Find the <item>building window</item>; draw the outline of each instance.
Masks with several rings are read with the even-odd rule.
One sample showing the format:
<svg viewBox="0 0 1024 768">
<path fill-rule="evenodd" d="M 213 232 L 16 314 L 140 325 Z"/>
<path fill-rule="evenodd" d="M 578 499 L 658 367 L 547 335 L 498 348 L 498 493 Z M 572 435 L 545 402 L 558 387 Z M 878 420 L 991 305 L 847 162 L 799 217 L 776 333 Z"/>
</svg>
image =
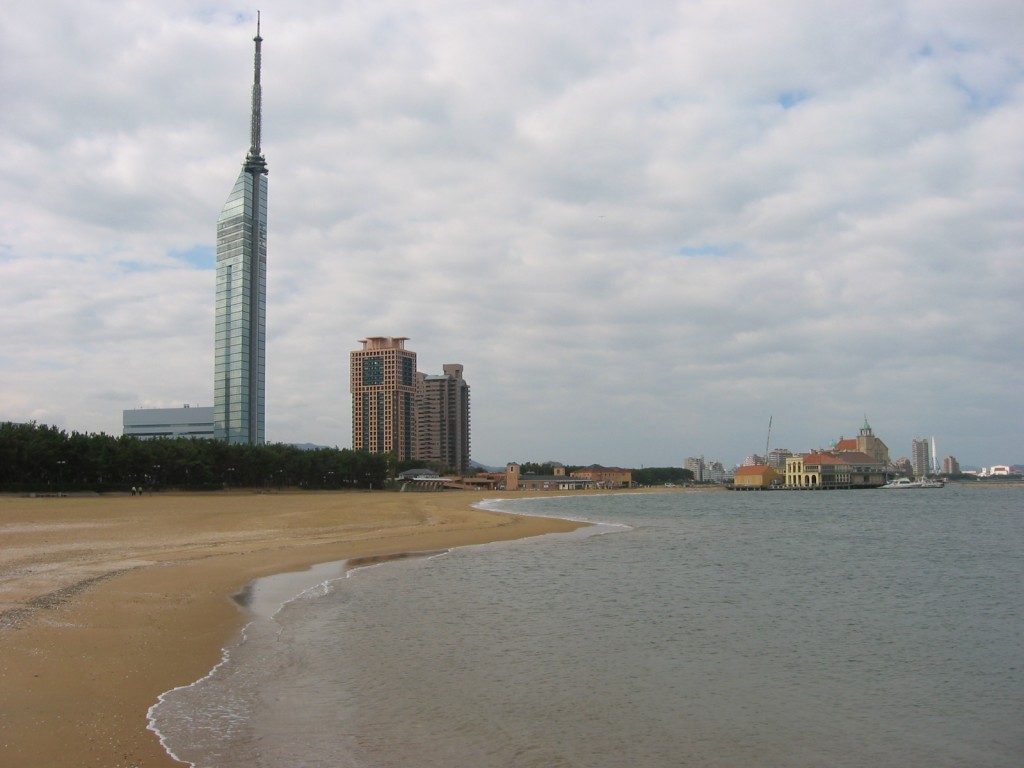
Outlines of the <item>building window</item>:
<svg viewBox="0 0 1024 768">
<path fill-rule="evenodd" d="M 363 385 L 379 385 L 384 383 L 384 369 L 382 357 L 368 357 L 363 359 Z"/>
</svg>

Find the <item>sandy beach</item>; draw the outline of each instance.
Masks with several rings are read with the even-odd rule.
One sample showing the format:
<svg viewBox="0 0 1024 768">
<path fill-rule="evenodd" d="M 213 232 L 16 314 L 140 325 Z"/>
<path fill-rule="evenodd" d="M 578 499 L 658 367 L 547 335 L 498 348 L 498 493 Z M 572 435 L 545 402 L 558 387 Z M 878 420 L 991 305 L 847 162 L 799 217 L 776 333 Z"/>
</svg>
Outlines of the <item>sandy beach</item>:
<svg viewBox="0 0 1024 768">
<path fill-rule="evenodd" d="M 580 524 L 567 521 L 499 514 L 471 508 L 472 504 L 495 493 L 238 493 L 94 497 L 30 498 L 0 497 L 0 764 L 10 768 L 181 765 L 168 756 L 147 726 L 146 712 L 163 691 L 193 682 L 210 671 L 247 619 L 232 597 L 256 578 L 348 558 L 440 549 L 571 530 Z"/>
</svg>

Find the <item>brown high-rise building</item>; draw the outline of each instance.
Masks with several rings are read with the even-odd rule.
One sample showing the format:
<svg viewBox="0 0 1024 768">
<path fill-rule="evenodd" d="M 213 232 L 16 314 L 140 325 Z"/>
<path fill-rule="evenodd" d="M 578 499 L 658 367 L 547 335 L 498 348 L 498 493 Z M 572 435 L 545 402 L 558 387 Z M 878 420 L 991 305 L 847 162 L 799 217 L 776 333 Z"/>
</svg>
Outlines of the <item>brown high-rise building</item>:
<svg viewBox="0 0 1024 768">
<path fill-rule="evenodd" d="M 351 352 L 351 386 L 352 398 L 353 450 L 375 453 L 393 453 L 398 460 L 412 459 L 415 455 L 415 435 L 416 353 L 405 349 L 406 337 L 369 337 L 359 342 L 363 345 L 361 350 Z"/>
<path fill-rule="evenodd" d="M 470 422 L 469 385 L 463 378 L 463 366 L 459 364 L 444 364 L 442 375 L 417 374 L 416 408 L 417 430 L 417 445 L 415 458 L 440 463 L 463 475 L 469 474 L 470 464 Z"/>
<path fill-rule="evenodd" d="M 930 450 L 930 441 L 926 438 L 912 440 L 912 451 L 911 460 L 915 477 L 925 477 L 931 473 Z"/>
</svg>

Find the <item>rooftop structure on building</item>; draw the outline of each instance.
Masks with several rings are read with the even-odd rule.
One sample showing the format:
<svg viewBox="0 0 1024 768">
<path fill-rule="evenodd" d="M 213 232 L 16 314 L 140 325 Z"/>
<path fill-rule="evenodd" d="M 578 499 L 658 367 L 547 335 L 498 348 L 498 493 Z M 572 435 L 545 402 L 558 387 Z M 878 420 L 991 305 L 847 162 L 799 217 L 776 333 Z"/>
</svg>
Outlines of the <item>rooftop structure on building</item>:
<svg viewBox="0 0 1024 768">
<path fill-rule="evenodd" d="M 861 452 L 873 457 L 876 462 L 886 465 L 890 462 L 888 448 L 879 438 L 875 436 L 866 416 L 857 437 L 848 439 L 841 437 L 832 449 L 839 452 Z"/>
</svg>

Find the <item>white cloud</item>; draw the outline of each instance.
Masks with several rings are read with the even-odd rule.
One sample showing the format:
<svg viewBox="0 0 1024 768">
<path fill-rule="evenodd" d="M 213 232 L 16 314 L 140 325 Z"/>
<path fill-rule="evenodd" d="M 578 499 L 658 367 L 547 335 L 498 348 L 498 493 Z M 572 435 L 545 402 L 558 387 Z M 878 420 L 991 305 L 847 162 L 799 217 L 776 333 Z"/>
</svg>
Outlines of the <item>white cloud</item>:
<svg viewBox="0 0 1024 768">
<path fill-rule="evenodd" d="M 1024 11 L 1013 2 L 796 3 L 712 2 L 482 3 L 389 1 L 373 4 L 272 2 L 263 9 L 264 148 L 270 168 L 268 435 L 271 440 L 350 444 L 348 353 L 367 335 L 408 335 L 425 371 L 460 361 L 473 388 L 474 457 L 489 462 L 553 458 L 633 465 L 679 464 L 690 453 L 734 462 L 759 449 L 769 414 L 780 444 L 802 450 L 854 432 L 866 414 L 896 456 L 908 452 L 910 438 L 932 434 L 965 464 L 1021 461 L 1021 246 Z M 253 22 L 249 13 L 210 13 L 202 3 L 173 1 L 149 10 L 130 3 L 51 3 L 29 7 L 0 32 L 0 79 L 7 107 L 0 123 L 0 417 L 54 422 L 71 429 L 119 431 L 121 408 L 211 400 L 213 272 L 180 256 L 212 245 L 215 220 L 247 149 Z"/>
</svg>

